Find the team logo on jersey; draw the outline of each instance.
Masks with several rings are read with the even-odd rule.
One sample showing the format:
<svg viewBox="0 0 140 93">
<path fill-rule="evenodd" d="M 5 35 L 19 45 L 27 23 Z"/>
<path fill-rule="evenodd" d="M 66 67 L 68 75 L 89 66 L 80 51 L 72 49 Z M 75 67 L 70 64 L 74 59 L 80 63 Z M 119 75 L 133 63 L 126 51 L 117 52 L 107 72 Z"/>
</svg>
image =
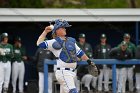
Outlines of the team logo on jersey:
<svg viewBox="0 0 140 93">
<path fill-rule="evenodd" d="M 86 47 L 85 49 L 86 51 L 90 49 Z"/>
<path fill-rule="evenodd" d="M 10 53 L 10 48 L 6 48 L 4 49 L 5 53 Z"/>
<path fill-rule="evenodd" d="M 15 53 L 19 54 L 20 52 L 21 51 L 17 49 L 13 51 L 15 52 L 13 53 Z"/>
<path fill-rule="evenodd" d="M 126 57 L 129 55 L 125 54 L 125 58 Z"/>
</svg>

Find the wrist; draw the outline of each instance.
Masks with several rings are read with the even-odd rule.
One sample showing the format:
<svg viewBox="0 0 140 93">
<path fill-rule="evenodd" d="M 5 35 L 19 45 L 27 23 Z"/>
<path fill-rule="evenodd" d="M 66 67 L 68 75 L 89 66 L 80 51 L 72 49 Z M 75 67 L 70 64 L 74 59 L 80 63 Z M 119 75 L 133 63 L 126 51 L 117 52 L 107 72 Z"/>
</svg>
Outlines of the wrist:
<svg viewBox="0 0 140 93">
<path fill-rule="evenodd" d="M 87 62 L 89 65 L 92 64 L 91 60 L 89 59 L 88 58 Z"/>
<path fill-rule="evenodd" d="M 91 64 L 94 65 L 96 65 L 89 59 L 88 58 L 87 62 L 90 66 Z"/>
</svg>

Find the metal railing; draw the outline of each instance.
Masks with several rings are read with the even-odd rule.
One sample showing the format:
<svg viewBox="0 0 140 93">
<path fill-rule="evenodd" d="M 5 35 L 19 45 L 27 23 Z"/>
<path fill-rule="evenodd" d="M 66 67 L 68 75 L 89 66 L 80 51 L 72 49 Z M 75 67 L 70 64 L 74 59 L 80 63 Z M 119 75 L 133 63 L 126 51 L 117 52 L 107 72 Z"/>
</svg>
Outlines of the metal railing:
<svg viewBox="0 0 140 93">
<path fill-rule="evenodd" d="M 140 60 L 135 59 L 122 61 L 114 59 L 93 59 L 92 61 L 96 63 L 94 64 L 105 64 L 112 65 L 112 82 L 113 84 L 112 85 L 113 89 L 113 93 L 116 93 L 116 65 L 119 64 L 126 65 L 135 64 L 133 65 L 138 64 L 140 64 Z M 44 89 L 45 93 L 48 93 L 48 65 L 52 65 L 56 64 L 56 61 L 54 60 L 49 60 L 45 59 L 44 66 L 44 79 L 45 77 L 44 82 Z M 78 62 L 78 65 L 85 65 L 88 63 L 84 61 L 80 61 L 82 62 Z"/>
</svg>

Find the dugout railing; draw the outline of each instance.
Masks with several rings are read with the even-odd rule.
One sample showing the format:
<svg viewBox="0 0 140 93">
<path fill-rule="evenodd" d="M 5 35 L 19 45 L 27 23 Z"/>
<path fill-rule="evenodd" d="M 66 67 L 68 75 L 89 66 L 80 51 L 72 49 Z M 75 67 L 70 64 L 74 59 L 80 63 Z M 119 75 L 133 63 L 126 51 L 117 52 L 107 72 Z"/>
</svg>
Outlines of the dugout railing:
<svg viewBox="0 0 140 93">
<path fill-rule="evenodd" d="M 133 65 L 140 64 L 140 60 L 134 59 L 122 61 L 114 59 L 93 59 L 93 62 L 95 62 L 95 64 L 105 64 L 112 65 L 112 81 L 113 85 L 112 83 L 113 93 L 117 93 L 116 90 L 116 65 L 121 64 L 126 65 L 135 64 Z M 49 60 L 45 59 L 44 66 L 44 79 L 45 77 L 44 82 L 44 89 L 45 93 L 48 93 L 48 65 L 52 65 L 56 64 L 56 61 L 54 60 Z M 82 62 L 78 62 L 78 65 L 84 65 L 88 64 L 84 61 L 80 61 Z"/>
</svg>

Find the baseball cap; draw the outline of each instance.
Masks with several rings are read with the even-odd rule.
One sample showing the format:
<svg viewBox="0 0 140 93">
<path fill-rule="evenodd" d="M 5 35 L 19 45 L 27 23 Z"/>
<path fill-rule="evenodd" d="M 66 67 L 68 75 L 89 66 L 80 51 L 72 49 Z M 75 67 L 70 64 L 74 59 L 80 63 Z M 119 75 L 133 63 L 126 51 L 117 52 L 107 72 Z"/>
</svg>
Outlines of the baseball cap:
<svg viewBox="0 0 140 93">
<path fill-rule="evenodd" d="M 101 37 L 99 38 L 106 38 L 106 35 L 105 34 L 101 34 Z"/>
<path fill-rule="evenodd" d="M 85 38 L 86 37 L 84 33 L 80 33 L 82 34 L 79 34 L 79 38 Z"/>
<path fill-rule="evenodd" d="M 16 36 L 14 40 L 17 41 L 21 41 L 21 37 L 17 36 Z"/>
<path fill-rule="evenodd" d="M 67 21 L 59 19 L 58 19 L 54 21 L 49 22 L 51 23 L 50 24 L 53 22 L 55 22 L 54 27 L 52 31 L 52 35 L 53 34 L 55 33 L 57 29 L 64 27 L 64 28 L 67 27 L 71 27 L 71 25 L 69 25 L 69 23 Z"/>
<path fill-rule="evenodd" d="M 8 37 L 8 33 L 2 33 L 1 36 L 2 38 L 7 37 Z"/>
<path fill-rule="evenodd" d="M 125 45 L 126 47 L 127 44 L 124 40 L 123 42 L 122 40 L 121 45 Z"/>
<path fill-rule="evenodd" d="M 124 38 L 130 38 L 130 34 L 126 33 L 124 34 Z"/>
</svg>

